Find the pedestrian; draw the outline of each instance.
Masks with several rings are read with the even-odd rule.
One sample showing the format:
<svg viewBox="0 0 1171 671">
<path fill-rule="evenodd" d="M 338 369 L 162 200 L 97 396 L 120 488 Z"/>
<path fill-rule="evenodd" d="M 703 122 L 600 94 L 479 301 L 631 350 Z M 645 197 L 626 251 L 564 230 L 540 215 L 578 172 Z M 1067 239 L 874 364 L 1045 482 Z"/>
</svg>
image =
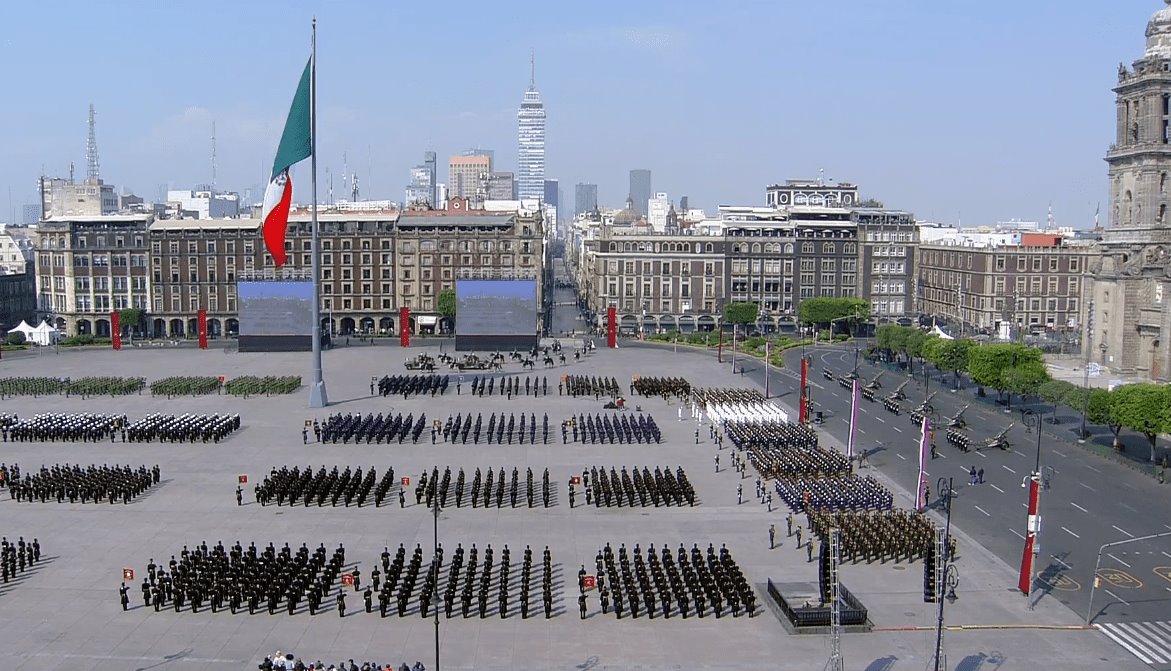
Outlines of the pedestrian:
<svg viewBox="0 0 1171 671">
<path fill-rule="evenodd" d="M 303 444 L 307 444 L 308 428 L 304 427 L 302 428 Z"/>
<path fill-rule="evenodd" d="M 738 505 L 742 504 L 742 501 L 743 485 L 739 483 L 737 489 Z"/>
<path fill-rule="evenodd" d="M 977 473 L 977 484 L 984 484 L 984 469 L 980 468 Z"/>
<path fill-rule="evenodd" d="M 775 524 L 770 524 L 769 529 L 770 550 L 775 548 L 775 536 L 776 532 L 775 528 Z"/>
<path fill-rule="evenodd" d="M 346 595 L 344 591 L 339 591 L 336 598 L 337 608 L 340 617 L 344 618 L 346 605 L 345 600 Z"/>
<path fill-rule="evenodd" d="M 768 512 L 771 513 L 772 511 L 772 505 L 773 499 L 772 492 L 768 492 L 767 497 L 767 504 Z"/>
<path fill-rule="evenodd" d="M 924 485 L 924 500 L 923 504 L 925 507 L 930 505 L 931 499 L 930 493 L 930 489 L 929 485 Z"/>
<path fill-rule="evenodd" d="M 977 481 L 977 472 L 974 465 L 969 467 L 969 480 L 968 485 L 975 485 Z"/>
</svg>

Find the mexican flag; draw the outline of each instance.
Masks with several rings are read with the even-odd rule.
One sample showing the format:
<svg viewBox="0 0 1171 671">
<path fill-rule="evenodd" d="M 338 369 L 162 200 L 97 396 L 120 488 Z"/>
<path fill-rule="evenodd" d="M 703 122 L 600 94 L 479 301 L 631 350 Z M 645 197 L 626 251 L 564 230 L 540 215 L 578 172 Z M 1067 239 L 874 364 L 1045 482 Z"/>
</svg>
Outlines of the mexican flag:
<svg viewBox="0 0 1171 671">
<path fill-rule="evenodd" d="M 292 182 L 289 170 L 291 166 L 311 156 L 313 149 L 313 141 L 311 129 L 311 82 L 313 62 L 311 57 L 305 68 L 298 85 L 277 151 L 269 184 L 266 188 L 263 203 L 263 236 L 267 250 L 272 256 L 277 267 L 286 264 L 285 237 L 292 195 Z"/>
</svg>

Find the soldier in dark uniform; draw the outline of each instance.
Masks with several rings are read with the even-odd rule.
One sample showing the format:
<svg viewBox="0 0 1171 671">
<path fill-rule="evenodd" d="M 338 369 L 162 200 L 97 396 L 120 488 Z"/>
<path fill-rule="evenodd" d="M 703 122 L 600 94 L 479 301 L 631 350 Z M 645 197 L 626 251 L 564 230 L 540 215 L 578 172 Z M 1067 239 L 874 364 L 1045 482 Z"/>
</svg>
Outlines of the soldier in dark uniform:
<svg viewBox="0 0 1171 671">
<path fill-rule="evenodd" d="M 119 589 L 120 596 L 120 600 L 122 607 L 124 611 L 128 610 L 129 599 L 128 595 L 129 589 L 123 581 Z"/>
</svg>

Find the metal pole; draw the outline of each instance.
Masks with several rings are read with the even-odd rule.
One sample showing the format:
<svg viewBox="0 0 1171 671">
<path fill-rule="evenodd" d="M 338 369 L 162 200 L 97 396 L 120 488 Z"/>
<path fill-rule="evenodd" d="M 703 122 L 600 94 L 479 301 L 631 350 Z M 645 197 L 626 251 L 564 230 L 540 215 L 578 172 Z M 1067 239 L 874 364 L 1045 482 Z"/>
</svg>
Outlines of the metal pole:
<svg viewBox="0 0 1171 671">
<path fill-rule="evenodd" d="M 310 91 L 310 121 L 312 186 L 311 251 L 311 271 L 313 276 L 312 339 L 313 378 L 310 390 L 309 408 L 324 408 L 329 404 L 322 369 L 321 334 L 321 308 L 319 229 L 317 200 L 316 95 L 316 18 L 312 23 L 312 35 Z"/>
<path fill-rule="evenodd" d="M 946 587 L 949 562 L 944 560 L 942 575 L 937 577 L 937 614 L 936 637 L 933 668 L 937 671 L 941 671 L 943 630 L 944 616 L 944 591 Z M 943 550 L 947 551 L 950 546 L 950 523 L 952 504 L 953 478 L 947 478 L 947 490 L 944 496 L 945 510 L 946 514 L 945 521 L 944 545 Z M 941 488 L 944 479 L 940 478 L 936 486 Z"/>
<path fill-rule="evenodd" d="M 438 557 L 438 523 L 440 510 L 439 503 L 439 491 L 437 488 L 434 500 L 433 514 L 434 518 L 434 538 L 433 557 Z M 434 614 L 435 640 L 435 665 L 436 671 L 439 671 L 440 665 L 440 645 L 439 622 L 439 607 L 436 603 Z M 437 566 L 437 570 L 441 570 L 441 566 Z M 440 577 L 437 574 L 436 581 Z"/>
<path fill-rule="evenodd" d="M 1089 313 L 1086 321 L 1085 332 L 1083 339 L 1084 357 L 1083 392 L 1083 401 L 1081 427 L 1078 442 L 1083 444 L 1086 439 L 1086 416 L 1088 409 L 1088 400 L 1090 392 L 1088 384 L 1092 337 L 1094 303 L 1091 299 L 1089 303 Z"/>
<path fill-rule="evenodd" d="M 764 377 L 765 395 L 766 401 L 769 397 L 769 369 L 770 347 L 770 343 L 766 339 L 765 348 Z"/>
</svg>

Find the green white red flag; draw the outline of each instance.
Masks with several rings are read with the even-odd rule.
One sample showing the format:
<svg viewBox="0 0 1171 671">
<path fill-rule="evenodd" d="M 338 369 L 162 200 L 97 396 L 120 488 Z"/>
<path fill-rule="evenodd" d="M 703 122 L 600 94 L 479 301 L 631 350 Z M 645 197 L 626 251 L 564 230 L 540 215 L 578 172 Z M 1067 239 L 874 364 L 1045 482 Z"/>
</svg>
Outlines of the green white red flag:
<svg viewBox="0 0 1171 671">
<path fill-rule="evenodd" d="M 263 203 L 263 225 L 262 232 L 266 247 L 277 267 L 283 266 L 287 259 L 285 249 L 285 237 L 289 212 L 292 199 L 292 180 L 289 170 L 295 164 L 311 156 L 313 151 L 313 141 L 311 129 L 311 81 L 313 62 L 311 57 L 305 68 L 298 85 L 278 147 L 269 184 L 266 188 Z"/>
</svg>

